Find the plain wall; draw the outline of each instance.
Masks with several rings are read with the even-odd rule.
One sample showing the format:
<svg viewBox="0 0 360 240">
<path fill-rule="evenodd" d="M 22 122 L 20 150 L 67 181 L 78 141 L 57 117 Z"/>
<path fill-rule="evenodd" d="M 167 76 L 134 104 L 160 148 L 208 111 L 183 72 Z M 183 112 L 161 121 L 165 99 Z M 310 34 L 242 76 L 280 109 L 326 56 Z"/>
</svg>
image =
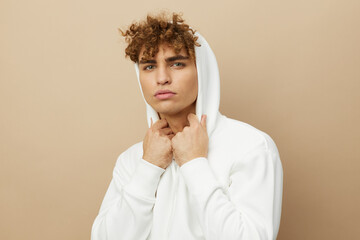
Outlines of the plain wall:
<svg viewBox="0 0 360 240">
<path fill-rule="evenodd" d="M 282 216 L 278 239 L 353 239 L 360 234 L 359 222 L 360 206 L 360 125 L 360 1 L 342 1 L 320 0 L 294 1 L 279 0 L 267 1 L 159 1 L 97 1 L 75 0 L 54 1 L 44 0 L 0 0 L 0 7 L 0 201 L 0 239 L 12 240 L 65 239 L 89 239 L 91 228 L 111 179 L 113 167 L 119 154 L 136 142 L 142 141 L 146 130 L 145 107 L 136 78 L 133 64 L 124 57 L 125 44 L 117 30 L 145 17 L 147 12 L 156 12 L 162 9 L 184 13 L 185 20 L 206 38 L 215 53 L 219 64 L 221 79 L 221 112 L 226 116 L 246 122 L 267 133 L 274 139 L 279 149 L 284 171 L 284 182 Z"/>
</svg>

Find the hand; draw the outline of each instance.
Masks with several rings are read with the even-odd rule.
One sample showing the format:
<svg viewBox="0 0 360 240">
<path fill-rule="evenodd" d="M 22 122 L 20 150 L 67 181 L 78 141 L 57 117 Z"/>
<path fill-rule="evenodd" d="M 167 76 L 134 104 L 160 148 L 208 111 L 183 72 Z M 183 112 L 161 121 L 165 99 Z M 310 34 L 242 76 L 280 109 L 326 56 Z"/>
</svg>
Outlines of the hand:
<svg viewBox="0 0 360 240">
<path fill-rule="evenodd" d="M 143 159 L 153 164 L 165 169 L 171 164 L 173 155 L 172 148 L 171 139 L 175 136 L 171 129 L 168 125 L 166 119 L 161 119 L 157 121 L 154 125 L 151 118 L 151 126 L 148 130 L 145 136 L 143 143 Z"/>
<path fill-rule="evenodd" d="M 207 157 L 208 149 L 208 144 L 209 140 L 208 138 L 206 126 L 206 115 L 202 115 L 201 122 L 199 122 L 196 115 L 191 113 L 187 116 L 190 126 L 184 127 L 182 132 L 179 132 L 171 139 L 173 151 L 176 163 L 180 166 L 189 161 L 198 157 Z"/>
</svg>

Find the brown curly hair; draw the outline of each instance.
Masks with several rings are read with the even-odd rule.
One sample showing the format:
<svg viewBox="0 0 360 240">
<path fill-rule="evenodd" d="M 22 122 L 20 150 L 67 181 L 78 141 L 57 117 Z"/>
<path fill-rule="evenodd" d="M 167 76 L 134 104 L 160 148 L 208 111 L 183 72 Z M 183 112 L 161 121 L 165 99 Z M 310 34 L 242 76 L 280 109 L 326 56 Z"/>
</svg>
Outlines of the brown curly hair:
<svg viewBox="0 0 360 240">
<path fill-rule="evenodd" d="M 189 25 L 185 24 L 180 14 L 174 13 L 172 15 L 172 22 L 166 13 L 161 13 L 155 16 L 152 16 L 148 14 L 146 20 L 139 23 L 133 23 L 125 32 L 118 28 L 118 29 L 128 45 L 125 51 L 125 57 L 129 57 L 134 63 L 139 62 L 139 55 L 142 48 L 144 45 L 144 52 L 141 60 L 148 60 L 155 57 L 159 50 L 159 44 L 166 43 L 173 47 L 176 54 L 178 54 L 184 47 L 191 59 L 195 60 L 195 46 L 200 46 L 200 44 L 196 42 L 198 38 L 194 35 L 196 31 L 190 28 Z"/>
</svg>

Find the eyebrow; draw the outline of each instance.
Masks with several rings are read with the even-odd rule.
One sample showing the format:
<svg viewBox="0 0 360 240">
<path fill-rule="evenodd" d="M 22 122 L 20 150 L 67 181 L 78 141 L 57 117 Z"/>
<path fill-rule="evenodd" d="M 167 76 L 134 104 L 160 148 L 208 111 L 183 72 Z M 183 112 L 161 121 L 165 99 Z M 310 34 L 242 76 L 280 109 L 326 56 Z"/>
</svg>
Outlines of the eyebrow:
<svg viewBox="0 0 360 240">
<path fill-rule="evenodd" d="M 189 56 L 177 55 L 176 56 L 170 57 L 165 59 L 166 62 L 173 62 L 179 60 L 185 60 L 189 59 Z M 155 64 L 156 62 L 156 60 L 151 59 L 149 60 L 140 60 L 139 64 L 146 64 L 150 63 Z"/>
<path fill-rule="evenodd" d="M 139 64 L 142 64 L 153 63 L 153 64 L 157 62 L 154 60 L 140 60 Z"/>
<path fill-rule="evenodd" d="M 189 56 L 177 55 L 176 56 L 170 57 L 164 60 L 167 62 L 171 62 L 179 60 L 185 60 L 189 59 Z"/>
</svg>

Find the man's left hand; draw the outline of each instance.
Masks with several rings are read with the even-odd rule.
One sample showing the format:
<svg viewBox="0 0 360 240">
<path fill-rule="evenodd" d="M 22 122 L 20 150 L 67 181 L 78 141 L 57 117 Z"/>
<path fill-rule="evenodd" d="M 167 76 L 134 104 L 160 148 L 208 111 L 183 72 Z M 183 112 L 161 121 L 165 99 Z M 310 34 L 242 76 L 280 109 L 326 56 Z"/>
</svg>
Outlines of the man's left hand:
<svg viewBox="0 0 360 240">
<path fill-rule="evenodd" d="M 202 115 L 201 121 L 199 122 L 196 115 L 191 113 L 187 116 L 190 126 L 185 126 L 182 132 L 178 132 L 172 139 L 172 144 L 173 152 L 176 163 L 180 166 L 189 161 L 196 158 L 201 157 L 207 157 L 208 149 L 208 145 L 209 139 L 207 134 L 206 123 L 206 115 Z"/>
</svg>

